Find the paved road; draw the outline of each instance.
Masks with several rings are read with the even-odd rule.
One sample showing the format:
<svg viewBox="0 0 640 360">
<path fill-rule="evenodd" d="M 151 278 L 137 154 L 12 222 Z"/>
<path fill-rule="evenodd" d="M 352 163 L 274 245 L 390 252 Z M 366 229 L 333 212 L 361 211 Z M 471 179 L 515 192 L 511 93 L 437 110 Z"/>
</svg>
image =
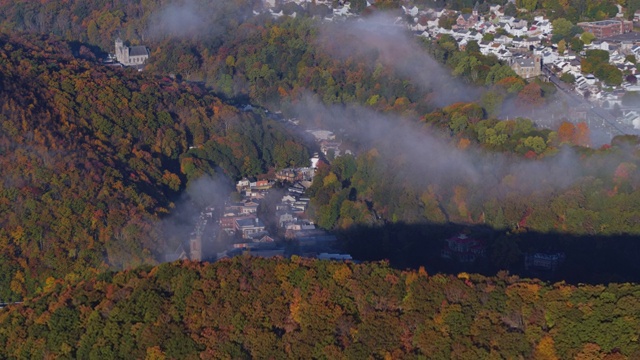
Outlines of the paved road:
<svg viewBox="0 0 640 360">
<path fill-rule="evenodd" d="M 595 104 L 588 101 L 583 97 L 576 93 L 572 86 L 561 80 L 545 65 L 543 68 L 543 72 L 548 78 L 568 99 L 572 101 L 572 106 L 581 106 L 588 110 L 594 122 L 589 121 L 592 128 L 601 128 L 609 133 L 611 137 L 622 134 L 626 134 L 630 132 L 634 132 L 632 128 L 619 123 L 617 119 L 608 111 Z"/>
</svg>

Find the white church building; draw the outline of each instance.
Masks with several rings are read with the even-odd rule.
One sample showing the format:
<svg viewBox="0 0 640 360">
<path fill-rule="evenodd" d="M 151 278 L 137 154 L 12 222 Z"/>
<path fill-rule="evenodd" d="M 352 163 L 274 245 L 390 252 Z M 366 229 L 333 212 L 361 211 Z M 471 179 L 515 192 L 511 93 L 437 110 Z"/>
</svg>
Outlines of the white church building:
<svg viewBox="0 0 640 360">
<path fill-rule="evenodd" d="M 135 46 L 129 47 L 124 45 L 123 41 L 118 37 L 115 42 L 115 52 L 116 60 L 121 64 L 125 66 L 131 66 L 141 70 L 144 66 L 149 57 L 149 50 L 144 46 Z"/>
</svg>

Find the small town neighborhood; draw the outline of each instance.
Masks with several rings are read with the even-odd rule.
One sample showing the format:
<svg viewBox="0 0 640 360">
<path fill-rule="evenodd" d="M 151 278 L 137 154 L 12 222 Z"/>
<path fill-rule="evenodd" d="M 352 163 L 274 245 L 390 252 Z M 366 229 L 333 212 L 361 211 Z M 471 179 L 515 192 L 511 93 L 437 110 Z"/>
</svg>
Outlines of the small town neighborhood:
<svg viewBox="0 0 640 360">
<path fill-rule="evenodd" d="M 336 247 L 336 236 L 316 227 L 314 223 L 308 220 L 306 214 L 310 201 L 305 192 L 312 184 L 316 168 L 321 160 L 320 156 L 317 152 L 310 160 L 310 167 L 280 169 L 273 176 L 263 175 L 260 180 L 241 179 L 237 181 L 235 190 L 219 209 L 214 206 L 206 207 L 200 214 L 188 240 L 181 243 L 175 251 L 165 256 L 168 261 L 183 259 L 215 261 L 243 254 L 267 258 L 277 256 L 288 257 L 294 255 L 329 260 L 347 261 L 353 258 L 348 254 L 341 254 Z M 314 136 L 318 145 L 323 151 L 324 159 L 330 151 L 333 156 L 340 156 L 339 143 L 332 132 L 324 130 L 313 130 L 308 133 Z M 273 194 L 277 195 L 277 201 L 273 201 Z M 333 145 L 327 146 L 328 140 Z"/>
<path fill-rule="evenodd" d="M 633 133 L 640 128 L 640 87 L 636 62 L 640 57 L 640 33 L 634 31 L 634 26 L 640 26 L 640 10 L 635 13 L 632 21 L 625 20 L 625 10 L 618 4 L 618 13 L 614 18 L 597 21 L 573 24 L 564 19 L 557 19 L 556 24 L 573 31 L 579 28 L 582 34 L 576 34 L 572 42 L 554 39 L 554 22 L 542 15 L 531 14 L 529 21 L 506 14 L 517 12 L 514 0 L 503 6 L 476 3 L 469 13 L 444 8 L 438 9 L 408 5 L 402 7 L 403 15 L 396 18 L 395 26 L 407 28 L 418 37 L 437 40 L 446 35 L 454 38 L 460 51 L 472 46 L 485 56 L 492 56 L 511 67 L 518 76 L 530 81 L 536 78 L 551 82 L 570 99 L 571 105 L 565 105 L 566 114 L 552 114 L 551 117 L 565 117 L 572 121 L 589 121 L 591 128 L 600 128 L 609 133 L 609 139 L 619 133 Z M 297 11 L 306 11 L 328 22 L 358 17 L 352 6 L 367 7 L 372 6 L 370 2 L 352 1 L 264 0 L 262 11 L 253 10 L 256 16 L 266 13 L 275 18 L 286 16 L 296 17 Z M 141 71 L 147 62 L 150 52 L 144 45 L 128 47 L 119 37 L 115 43 L 115 52 L 107 58 L 109 64 L 134 68 Z M 590 50 L 599 50 L 609 55 L 607 61 L 612 66 L 606 75 L 617 72 L 616 79 L 598 78 L 593 68 L 583 69 L 584 58 Z M 335 149 L 335 144 L 328 144 Z"/>
<path fill-rule="evenodd" d="M 622 105 L 622 96 L 625 91 L 635 91 L 639 90 L 635 76 L 637 72 L 636 64 L 629 59 L 640 56 L 640 34 L 634 33 L 633 28 L 640 18 L 640 12 L 633 21 L 624 20 L 620 6 L 618 17 L 602 21 L 588 22 L 581 22 L 576 25 L 584 31 L 582 38 L 586 38 L 583 49 L 577 52 L 552 43 L 553 26 L 551 21 L 541 16 L 535 16 L 534 21 L 530 22 L 504 14 L 504 6 L 490 6 L 488 14 L 479 14 L 477 2 L 472 14 L 462 14 L 444 9 L 437 11 L 432 9 L 420 10 L 418 8 L 404 9 L 406 15 L 414 16 L 414 23 L 406 25 L 421 36 L 429 38 L 437 38 L 445 34 L 452 36 L 458 42 L 458 46 L 463 50 L 472 40 L 477 43 L 483 55 L 492 55 L 509 64 L 518 75 L 525 79 L 531 79 L 542 76 L 570 74 L 574 80 L 574 91 L 590 101 L 606 108 L 612 108 L 615 104 Z M 589 50 L 603 50 L 609 53 L 609 63 L 615 66 L 625 75 L 633 75 L 633 78 L 626 77 L 620 86 L 605 84 L 603 79 L 598 79 L 592 74 L 583 72 L 580 59 Z M 441 20 L 447 17 L 454 18 L 456 22 L 448 29 L 440 26 Z M 593 34 L 593 38 L 583 35 L 586 33 Z"/>
<path fill-rule="evenodd" d="M 640 129 L 640 101 L 634 101 L 636 93 L 640 90 L 637 80 L 638 73 L 635 60 L 640 57 L 640 33 L 633 31 L 634 27 L 640 25 L 640 10 L 635 13 L 632 21 L 626 20 L 625 9 L 618 5 L 618 13 L 614 18 L 597 21 L 573 24 L 564 19 L 558 24 L 569 27 L 573 32 L 578 27 L 582 33 L 575 36 L 576 42 L 580 39 L 579 45 L 554 41 L 553 21 L 542 15 L 531 14 L 529 21 L 508 15 L 509 9 L 517 13 L 514 0 L 503 6 L 476 3 L 469 13 L 444 8 L 438 9 L 408 5 L 402 7 L 403 15 L 396 18 L 395 25 L 407 28 L 419 37 L 434 39 L 447 35 L 455 39 L 461 51 L 473 42 L 484 56 L 493 56 L 507 64 L 523 79 L 530 80 L 537 78 L 552 82 L 559 90 L 565 92 L 572 101 L 566 116 L 571 121 L 589 121 L 593 128 L 603 128 L 611 136 Z M 321 16 L 326 21 L 339 21 L 359 15 L 351 9 L 356 2 L 334 1 L 312 1 L 302 0 L 286 1 L 264 0 L 264 10 L 274 17 L 296 16 L 295 10 L 323 7 L 324 11 L 315 10 L 316 17 Z M 620 72 L 622 80 L 612 82 L 607 79 L 600 79 L 593 73 L 582 68 L 582 60 L 589 50 L 602 50 L 608 54 L 608 62 Z"/>
<path fill-rule="evenodd" d="M 632 105 L 624 99 L 640 90 L 635 59 L 640 59 L 640 33 L 634 32 L 634 25 L 640 25 L 640 10 L 636 13 L 633 21 L 624 20 L 622 7 L 618 6 L 618 16 L 611 19 L 576 24 L 582 31 L 580 48 L 553 42 L 553 21 L 539 15 L 533 16 L 533 22 L 505 14 L 506 6 L 484 6 L 484 11 L 477 2 L 471 12 L 466 13 L 445 9 L 403 7 L 404 16 L 397 17 L 395 25 L 407 28 L 417 36 L 429 39 L 438 39 L 445 35 L 455 39 L 460 50 L 474 45 L 482 55 L 491 56 L 510 66 L 513 71 L 525 80 L 541 79 L 552 83 L 573 98 L 581 105 L 571 109 L 571 121 L 585 121 L 590 111 L 615 127 L 625 127 L 624 132 L 640 128 L 640 101 Z M 310 200 L 305 193 L 312 183 L 318 163 L 351 153 L 330 130 L 305 130 L 320 151 L 311 158 L 309 167 L 281 169 L 273 174 L 252 180 L 244 178 L 236 182 L 236 192 L 221 206 L 210 206 L 201 212 L 190 238 L 179 246 L 175 252 L 167 255 L 167 260 L 185 259 L 213 261 L 246 253 L 256 256 L 266 257 L 295 255 L 334 260 L 353 260 L 349 254 L 340 254 L 335 236 L 317 227 L 307 216 Z M 480 263 L 486 256 L 486 241 L 461 233 L 444 240 L 440 256 L 443 260 L 463 264 Z M 608 53 L 608 60 L 623 76 L 620 84 L 613 84 L 584 71 L 582 59 L 590 49 Z M 141 70 L 149 58 L 149 50 L 144 46 L 127 47 L 121 39 L 117 39 L 111 60 L 116 64 Z M 564 261 L 564 253 L 526 253 L 524 266 L 526 270 L 555 271 Z M 322 12 L 325 21 L 337 21 L 359 16 L 352 12 L 350 2 L 314 1 L 313 5 L 327 8 Z M 312 1 L 296 0 L 286 3 L 264 0 L 264 10 L 273 17 L 296 16 L 296 9 L 308 8 Z M 296 119 L 281 119 L 289 126 L 299 126 Z M 269 194 L 279 193 L 278 202 L 267 201 Z M 241 111 L 253 111 L 252 105 L 241 105 Z M 611 109 L 616 109 L 620 115 L 612 116 Z M 285 10 L 287 4 L 296 5 Z"/>
</svg>

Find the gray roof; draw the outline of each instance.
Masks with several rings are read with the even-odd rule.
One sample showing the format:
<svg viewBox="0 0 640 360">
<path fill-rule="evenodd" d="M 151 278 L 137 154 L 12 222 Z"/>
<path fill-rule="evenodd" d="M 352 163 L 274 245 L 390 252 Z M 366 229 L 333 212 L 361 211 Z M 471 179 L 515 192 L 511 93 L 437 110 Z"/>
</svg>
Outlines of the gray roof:
<svg viewBox="0 0 640 360">
<path fill-rule="evenodd" d="M 148 56 L 149 54 L 148 49 L 144 46 L 134 46 L 129 49 L 129 56 Z"/>
<path fill-rule="evenodd" d="M 522 67 L 532 67 L 536 65 L 534 59 L 530 58 L 527 58 L 523 59 L 517 59 L 516 62 Z"/>
<path fill-rule="evenodd" d="M 248 219 L 240 219 L 236 220 L 237 223 L 239 227 L 243 228 L 244 227 L 264 227 L 264 223 L 259 219 L 254 219 L 250 218 Z"/>
</svg>

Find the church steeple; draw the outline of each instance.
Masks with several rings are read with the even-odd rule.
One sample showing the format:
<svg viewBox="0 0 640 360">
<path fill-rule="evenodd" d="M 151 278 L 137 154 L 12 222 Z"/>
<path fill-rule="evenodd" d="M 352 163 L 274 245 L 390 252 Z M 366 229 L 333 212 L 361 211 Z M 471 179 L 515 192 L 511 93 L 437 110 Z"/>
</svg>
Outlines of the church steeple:
<svg viewBox="0 0 640 360">
<path fill-rule="evenodd" d="M 472 14 L 474 16 L 478 16 L 479 4 L 479 3 L 477 0 L 473 9 Z"/>
</svg>

